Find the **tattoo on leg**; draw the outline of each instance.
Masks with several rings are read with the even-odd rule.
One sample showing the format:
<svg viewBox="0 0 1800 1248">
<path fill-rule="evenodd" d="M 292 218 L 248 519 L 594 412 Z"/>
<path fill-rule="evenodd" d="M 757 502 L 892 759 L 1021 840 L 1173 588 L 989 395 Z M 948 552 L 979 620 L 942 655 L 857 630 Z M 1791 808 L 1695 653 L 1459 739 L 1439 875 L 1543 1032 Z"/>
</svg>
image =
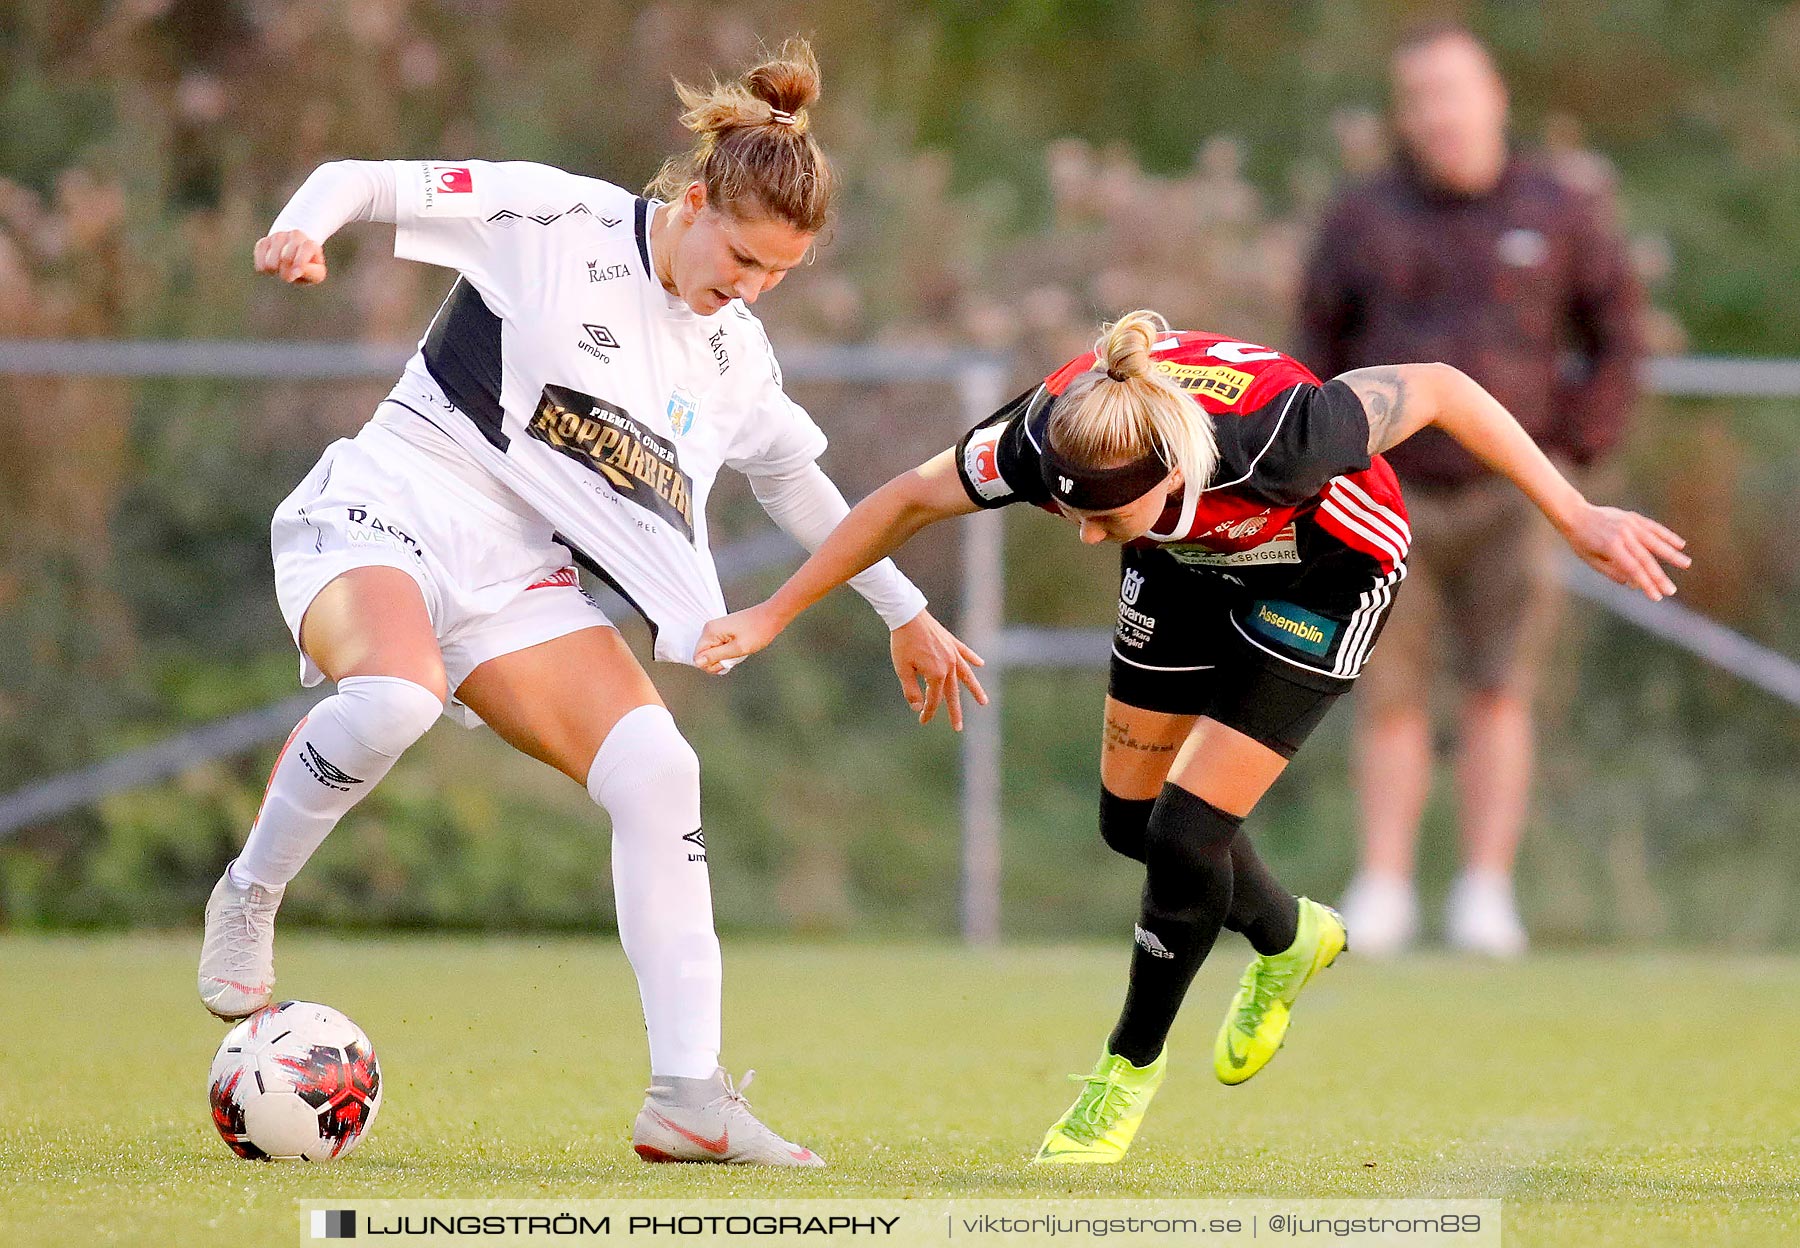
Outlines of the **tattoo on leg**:
<svg viewBox="0 0 1800 1248">
<path fill-rule="evenodd" d="M 1128 727 L 1110 716 L 1106 716 L 1104 727 L 1104 743 L 1107 748 L 1128 749 L 1151 754 L 1162 754 L 1174 752 L 1177 744 L 1140 741 L 1134 737 Z"/>
</svg>

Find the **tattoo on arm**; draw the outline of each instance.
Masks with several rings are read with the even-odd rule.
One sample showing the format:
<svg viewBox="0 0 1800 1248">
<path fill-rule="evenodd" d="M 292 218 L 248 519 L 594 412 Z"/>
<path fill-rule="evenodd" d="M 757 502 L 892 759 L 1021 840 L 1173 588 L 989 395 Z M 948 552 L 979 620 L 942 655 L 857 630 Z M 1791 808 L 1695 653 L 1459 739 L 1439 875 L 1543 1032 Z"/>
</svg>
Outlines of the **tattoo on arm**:
<svg viewBox="0 0 1800 1248">
<path fill-rule="evenodd" d="M 1176 743 L 1161 743 L 1141 741 L 1135 738 L 1127 726 L 1110 716 L 1106 716 L 1104 726 L 1104 744 L 1106 748 L 1135 750 L 1150 754 L 1164 754 L 1173 752 L 1176 748 Z"/>
<path fill-rule="evenodd" d="M 1407 411 L 1408 393 L 1400 368 L 1396 366 L 1377 366 L 1354 370 L 1344 374 L 1340 378 L 1357 394 L 1365 409 L 1370 431 L 1368 450 L 1371 455 L 1381 453 L 1403 440 L 1403 436 L 1395 436 L 1400 430 Z"/>
</svg>

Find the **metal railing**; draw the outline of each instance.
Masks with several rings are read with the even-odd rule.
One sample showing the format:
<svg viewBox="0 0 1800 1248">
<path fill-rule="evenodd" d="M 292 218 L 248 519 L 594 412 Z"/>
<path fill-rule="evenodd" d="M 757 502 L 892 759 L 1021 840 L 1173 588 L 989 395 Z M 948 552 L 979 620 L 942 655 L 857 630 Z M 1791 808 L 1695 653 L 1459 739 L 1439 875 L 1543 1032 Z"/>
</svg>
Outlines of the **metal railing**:
<svg viewBox="0 0 1800 1248">
<path fill-rule="evenodd" d="M 1095 668 L 1108 663 L 1111 634 L 1104 630 L 1062 630 L 1007 625 L 1004 616 L 1005 577 L 1002 516 L 985 512 L 964 520 L 959 633 L 989 661 L 983 680 L 995 704 L 967 718 L 961 741 L 961 926 L 965 940 L 989 944 L 1000 936 L 1002 722 L 1000 708 L 1006 670 L 1017 668 Z M 0 374 L 276 380 L 383 378 L 396 375 L 412 349 L 384 346 L 239 342 L 82 342 L 35 340 L 0 342 Z M 319 696 L 308 693 L 178 734 L 162 742 L 0 796 L 0 837 L 117 793 L 166 779 L 184 769 L 279 739 Z M 1800 664 L 1670 600 L 1656 605 L 1596 574 L 1570 556 L 1562 567 L 1569 589 L 1652 634 L 1800 707 Z M 999 407 L 1006 397 L 1008 367 L 1000 356 L 951 350 L 824 347 L 783 352 L 784 373 L 792 381 L 867 383 L 938 382 L 953 385 L 965 428 Z M 1800 398 L 1800 361 L 1684 357 L 1648 361 L 1644 381 L 1655 394 L 1693 398 Z M 795 559 L 799 550 L 784 534 L 769 532 L 723 548 L 716 557 L 722 581 L 736 580 Z"/>
</svg>

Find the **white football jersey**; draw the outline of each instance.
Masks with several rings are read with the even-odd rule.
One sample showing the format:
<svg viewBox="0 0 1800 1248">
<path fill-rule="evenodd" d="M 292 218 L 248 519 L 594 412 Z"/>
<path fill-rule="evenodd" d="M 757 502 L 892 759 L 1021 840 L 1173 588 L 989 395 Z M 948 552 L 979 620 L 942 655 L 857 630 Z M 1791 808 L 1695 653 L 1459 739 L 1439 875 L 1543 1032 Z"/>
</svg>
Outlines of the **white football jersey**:
<svg viewBox="0 0 1800 1248">
<path fill-rule="evenodd" d="M 395 255 L 457 269 L 461 274 L 390 397 L 441 428 L 478 463 L 551 523 L 583 564 L 617 589 L 652 625 L 657 659 L 689 663 L 704 624 L 726 611 L 707 541 L 706 503 L 721 466 L 767 473 L 790 471 L 815 461 L 827 444 L 823 432 L 784 392 L 780 372 L 762 325 L 740 301 L 705 319 L 662 289 L 649 265 L 650 202 L 612 184 L 531 162 L 399 162 Z"/>
</svg>

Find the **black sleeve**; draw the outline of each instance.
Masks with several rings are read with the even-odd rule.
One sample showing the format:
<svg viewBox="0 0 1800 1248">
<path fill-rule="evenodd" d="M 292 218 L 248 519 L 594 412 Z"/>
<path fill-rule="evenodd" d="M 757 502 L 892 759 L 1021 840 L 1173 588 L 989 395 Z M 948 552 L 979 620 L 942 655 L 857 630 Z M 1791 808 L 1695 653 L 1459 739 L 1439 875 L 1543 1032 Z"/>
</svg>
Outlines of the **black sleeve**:
<svg viewBox="0 0 1800 1248">
<path fill-rule="evenodd" d="M 1034 411 L 1032 403 L 1042 388 L 1037 386 L 1011 401 L 965 434 L 955 448 L 955 460 L 959 478 L 971 501 L 980 508 L 993 509 L 1020 502 L 1042 505 L 1051 497 L 1043 483 L 1039 467 L 1040 453 L 1027 426 L 1028 416 L 1042 415 L 1042 404 Z"/>
<path fill-rule="evenodd" d="M 1252 458 L 1246 489 L 1279 504 L 1295 506 L 1316 496 L 1333 477 L 1365 470 L 1370 466 L 1368 418 L 1358 396 L 1343 382 L 1335 379 L 1320 386 L 1301 383 L 1244 420 L 1238 432 L 1240 443 Z"/>
</svg>

